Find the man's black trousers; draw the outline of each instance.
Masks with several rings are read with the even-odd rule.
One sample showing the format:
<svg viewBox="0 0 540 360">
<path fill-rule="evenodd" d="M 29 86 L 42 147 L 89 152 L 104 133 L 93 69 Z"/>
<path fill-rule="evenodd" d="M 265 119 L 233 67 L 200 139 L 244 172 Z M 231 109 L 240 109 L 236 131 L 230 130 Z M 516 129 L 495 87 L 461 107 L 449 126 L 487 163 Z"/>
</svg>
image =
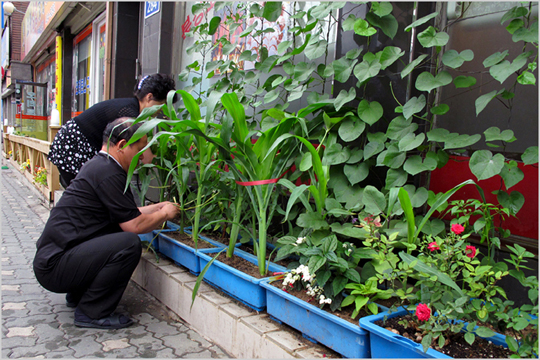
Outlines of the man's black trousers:
<svg viewBox="0 0 540 360">
<path fill-rule="evenodd" d="M 78 307 L 84 314 L 93 319 L 99 319 L 109 316 L 116 308 L 140 259 L 142 248 L 140 239 L 135 233 L 121 232 L 103 236 L 86 241 L 70 249 L 63 254 L 53 269 L 45 272 L 34 269 L 37 279 L 43 287 L 50 291 L 58 293 L 70 293 L 74 299 L 80 299 Z"/>
</svg>

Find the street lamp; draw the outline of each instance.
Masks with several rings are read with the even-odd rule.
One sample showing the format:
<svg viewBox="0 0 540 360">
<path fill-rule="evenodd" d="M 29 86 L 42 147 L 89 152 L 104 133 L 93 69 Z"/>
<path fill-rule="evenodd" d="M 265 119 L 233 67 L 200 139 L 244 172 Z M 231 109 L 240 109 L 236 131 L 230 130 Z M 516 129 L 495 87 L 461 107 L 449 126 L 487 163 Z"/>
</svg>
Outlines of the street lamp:
<svg viewBox="0 0 540 360">
<path fill-rule="evenodd" d="M 6 16 L 11 16 L 14 11 L 18 12 L 22 14 L 25 14 L 25 12 L 23 12 L 17 9 L 16 8 L 12 3 L 8 1 L 9 2 L 3 2 L 3 9 Z"/>
</svg>

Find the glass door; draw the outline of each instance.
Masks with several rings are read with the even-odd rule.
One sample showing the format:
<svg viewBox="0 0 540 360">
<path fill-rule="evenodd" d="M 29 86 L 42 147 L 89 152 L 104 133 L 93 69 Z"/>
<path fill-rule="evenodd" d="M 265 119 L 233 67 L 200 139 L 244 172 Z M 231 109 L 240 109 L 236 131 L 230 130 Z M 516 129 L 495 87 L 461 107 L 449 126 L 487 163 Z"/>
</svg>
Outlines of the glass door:
<svg viewBox="0 0 540 360">
<path fill-rule="evenodd" d="M 93 41 L 92 56 L 93 62 L 92 66 L 91 87 L 91 105 L 103 101 L 105 92 L 105 68 L 106 64 L 105 60 L 106 46 L 106 19 L 104 14 L 95 20 L 93 24 Z"/>
</svg>

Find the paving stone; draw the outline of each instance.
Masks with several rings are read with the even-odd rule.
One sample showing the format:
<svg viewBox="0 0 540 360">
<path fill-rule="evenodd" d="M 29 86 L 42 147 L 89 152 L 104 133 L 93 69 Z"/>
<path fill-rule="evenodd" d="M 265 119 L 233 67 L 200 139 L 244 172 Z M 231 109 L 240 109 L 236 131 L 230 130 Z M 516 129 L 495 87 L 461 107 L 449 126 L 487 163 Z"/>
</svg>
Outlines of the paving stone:
<svg viewBox="0 0 540 360">
<path fill-rule="evenodd" d="M 8 349 L 12 349 L 18 347 L 32 347 L 36 345 L 37 339 L 36 337 L 13 337 L 9 338 L 2 338 L 2 348 Z"/>
<path fill-rule="evenodd" d="M 30 317 L 3 317 L 3 322 L 7 328 L 16 327 L 23 327 L 34 326 L 38 324 L 45 323 L 52 323 L 58 320 L 56 314 L 50 314 L 48 315 L 37 315 Z"/>
<path fill-rule="evenodd" d="M 216 358 L 231 358 L 228 354 L 224 352 L 221 348 L 215 345 L 211 347 L 208 349 L 212 352 L 213 356 L 211 357 Z"/>
<path fill-rule="evenodd" d="M 45 344 L 36 344 L 35 346 L 27 347 L 28 346 L 22 347 L 18 347 L 14 348 L 12 354 L 8 357 L 13 358 L 45 358 L 48 352 L 50 351 Z"/>
<path fill-rule="evenodd" d="M 28 326 L 30 327 L 16 327 L 8 328 L 8 332 L 6 336 L 7 338 L 14 337 L 28 337 L 33 335 L 34 327 L 32 326 Z"/>
<path fill-rule="evenodd" d="M 74 350 L 74 357 L 78 358 L 85 357 L 93 357 L 97 354 L 102 352 L 102 345 L 94 340 L 94 336 L 87 336 L 80 338 L 76 338 L 70 337 L 69 345 L 68 345 L 70 349 Z"/>
<path fill-rule="evenodd" d="M 59 351 L 52 351 L 45 354 L 45 358 L 56 358 L 69 359 L 73 359 L 74 357 L 75 352 L 74 351 L 70 349 L 65 349 L 67 350 Z"/>
<path fill-rule="evenodd" d="M 189 353 L 182 356 L 182 358 L 192 358 L 207 359 L 212 357 L 212 352 L 208 350 L 204 350 L 204 351 L 197 353 Z"/>
<path fill-rule="evenodd" d="M 102 343 L 104 352 L 108 352 L 112 350 L 123 349 L 124 349 L 131 346 L 129 343 L 127 338 L 121 338 L 123 339 L 115 340 L 111 340 L 105 341 Z"/>
<path fill-rule="evenodd" d="M 195 341 L 189 340 L 187 333 L 179 333 L 179 334 L 168 336 L 164 336 L 162 339 L 165 346 L 173 348 L 176 355 L 180 357 L 188 353 L 192 353 L 200 351 L 200 344 Z"/>
<path fill-rule="evenodd" d="M 185 333 L 187 334 L 189 339 L 193 341 L 195 341 L 201 344 L 202 347 L 208 347 L 212 345 L 210 342 L 203 338 L 200 334 L 193 330 L 189 330 Z"/>
<path fill-rule="evenodd" d="M 48 324 L 41 324 L 35 325 L 35 329 L 34 332 L 38 338 L 38 344 L 44 343 L 50 351 L 58 350 L 68 345 L 68 341 L 64 338 L 65 334 L 59 327 L 58 323 L 52 323 Z"/>
<path fill-rule="evenodd" d="M 22 310 L 26 309 L 26 302 L 12 303 L 14 302 L 8 302 L 3 304 L 2 309 L 3 311 L 10 310 Z M 6 316 L 4 313 L 3 316 Z"/>
<path fill-rule="evenodd" d="M 154 334 L 155 337 L 161 338 L 162 336 L 169 335 L 174 335 L 178 333 L 178 329 L 163 322 L 156 322 L 158 323 L 153 323 L 146 325 L 146 329 Z"/>
</svg>

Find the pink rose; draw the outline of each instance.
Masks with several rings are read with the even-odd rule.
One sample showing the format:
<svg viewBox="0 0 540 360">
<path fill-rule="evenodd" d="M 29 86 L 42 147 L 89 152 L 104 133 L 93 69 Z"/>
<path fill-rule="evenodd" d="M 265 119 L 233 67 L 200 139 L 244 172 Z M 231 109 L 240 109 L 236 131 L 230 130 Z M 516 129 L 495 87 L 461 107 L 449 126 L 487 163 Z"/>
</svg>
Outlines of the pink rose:
<svg viewBox="0 0 540 360">
<path fill-rule="evenodd" d="M 416 314 L 417 318 L 421 321 L 428 321 L 431 315 L 431 311 L 429 307 L 425 304 L 421 303 L 417 306 L 416 310 Z"/>
<path fill-rule="evenodd" d="M 456 235 L 460 235 L 464 230 L 464 227 L 460 224 L 453 224 L 451 227 L 451 231 L 455 233 Z"/>
<path fill-rule="evenodd" d="M 428 249 L 433 252 L 433 251 L 438 250 L 440 250 L 440 248 L 438 247 L 436 242 L 432 242 L 428 244 Z"/>
<path fill-rule="evenodd" d="M 473 258 L 475 257 L 477 249 L 473 246 L 469 245 L 467 245 L 465 251 L 466 256 L 472 259 Z"/>
</svg>

